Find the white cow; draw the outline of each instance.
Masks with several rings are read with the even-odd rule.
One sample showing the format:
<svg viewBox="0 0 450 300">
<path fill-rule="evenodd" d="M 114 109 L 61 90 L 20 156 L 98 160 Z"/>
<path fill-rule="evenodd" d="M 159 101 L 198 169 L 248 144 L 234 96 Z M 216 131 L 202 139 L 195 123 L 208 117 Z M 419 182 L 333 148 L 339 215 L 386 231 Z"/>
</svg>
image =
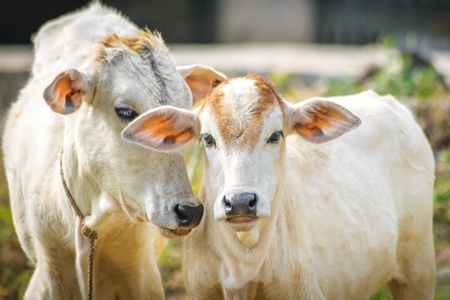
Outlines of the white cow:
<svg viewBox="0 0 450 300">
<path fill-rule="evenodd" d="M 189 294 L 195 299 L 369 299 L 383 284 L 388 284 L 394 299 L 433 299 L 435 280 L 435 263 L 432 230 L 432 198 L 434 175 L 434 160 L 429 144 L 410 112 L 392 97 L 381 97 L 373 92 L 365 92 L 357 95 L 324 99 L 316 98 L 293 105 L 281 99 L 274 91 L 271 84 L 256 75 L 215 83 L 205 103 L 194 112 L 170 107 L 162 107 L 148 112 L 134 121 L 133 126 L 163 117 L 168 128 L 177 127 L 180 132 L 194 132 L 202 138 L 206 149 L 203 193 L 205 216 L 199 226 L 185 239 L 184 278 Z M 147 147 L 177 150 L 189 138 L 185 137 L 169 145 L 165 141 L 166 133 L 163 129 L 147 137 Z"/>
<path fill-rule="evenodd" d="M 25 295 L 25 299 L 81 299 L 86 297 L 90 240 L 80 233 L 81 223 L 69 201 L 64 190 L 60 173 L 60 159 L 64 179 L 89 228 L 97 231 L 99 238 L 95 245 L 93 292 L 94 299 L 162 299 L 164 294 L 154 252 L 156 235 L 149 222 L 158 226 L 162 234 L 168 237 L 185 236 L 199 223 L 203 213 L 203 206 L 191 190 L 182 153 L 165 153 L 152 151 L 122 139 L 121 134 L 133 118 L 164 103 L 188 109 L 192 108 L 193 99 L 188 83 L 195 98 L 202 99 L 201 87 L 210 85 L 213 77 L 224 77 L 209 67 L 193 66 L 180 68 L 180 76 L 161 37 L 146 30 L 141 30 L 117 12 L 95 2 L 88 7 L 46 23 L 35 36 L 35 60 L 29 81 L 10 110 L 3 139 L 4 156 L 14 222 L 22 247 L 36 267 Z M 133 133 L 145 136 L 149 130 L 157 130 L 157 123 L 141 131 Z"/>
</svg>

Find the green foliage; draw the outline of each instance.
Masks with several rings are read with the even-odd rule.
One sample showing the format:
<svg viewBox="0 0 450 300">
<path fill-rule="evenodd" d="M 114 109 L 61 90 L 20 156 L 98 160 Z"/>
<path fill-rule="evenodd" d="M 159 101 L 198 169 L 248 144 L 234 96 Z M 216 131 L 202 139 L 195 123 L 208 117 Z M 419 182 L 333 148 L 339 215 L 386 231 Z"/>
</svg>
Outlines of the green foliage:
<svg viewBox="0 0 450 300">
<path fill-rule="evenodd" d="M 10 239 L 11 234 L 13 234 L 13 230 L 15 229 L 11 226 L 12 222 L 12 214 L 10 209 L 6 206 L 0 206 L 0 244 L 3 245 Z"/>
<path fill-rule="evenodd" d="M 450 198 L 450 177 L 446 176 L 445 178 L 440 178 L 436 181 L 435 186 L 435 194 L 434 198 L 436 202 L 449 202 Z"/>
<path fill-rule="evenodd" d="M 392 299 L 390 295 L 389 290 L 387 286 L 383 286 L 383 287 L 379 289 L 377 293 L 371 297 L 371 300 L 388 300 Z"/>
<path fill-rule="evenodd" d="M 435 295 L 434 299 L 437 300 L 448 300 L 450 297 L 450 277 L 449 279 L 447 275 L 447 278 L 443 280 L 438 278 L 436 285 Z"/>
<path fill-rule="evenodd" d="M 31 269 L 27 264 L 27 260 L 23 254 L 15 233 L 12 218 L 12 214 L 9 205 L 7 185 L 3 170 L 0 173 L 0 299 L 17 299 L 21 298 L 24 291 L 24 288 L 31 276 Z M 3 165 L 0 161 L 0 169 L 3 169 Z"/>
<path fill-rule="evenodd" d="M 430 65 L 426 65 L 414 54 L 404 52 L 400 52 L 397 48 L 395 39 L 391 35 L 380 38 L 379 46 L 388 52 L 388 60 L 386 65 L 372 70 L 364 82 L 358 80 L 330 78 L 327 83 L 328 89 L 323 96 L 332 96 L 353 94 L 368 89 L 372 89 L 380 95 L 385 95 L 389 94 L 399 99 L 404 100 L 413 98 L 419 101 L 426 101 L 433 97 L 439 96 L 445 91 L 445 87 L 436 70 Z"/>
<path fill-rule="evenodd" d="M 164 286 L 168 287 L 171 283 L 172 276 L 169 275 L 176 271 L 181 269 L 182 249 L 180 240 L 169 240 L 167 245 L 162 252 L 158 260 L 158 265 L 160 268 L 161 273 Z"/>
<path fill-rule="evenodd" d="M 360 83 L 356 81 L 353 81 L 340 78 L 330 78 L 327 82 L 327 91 L 321 96 L 330 97 L 342 95 L 346 95 L 355 94 L 361 92 L 363 89 Z"/>
<path fill-rule="evenodd" d="M 414 98 L 420 101 L 424 101 L 435 95 L 435 94 L 444 90 L 443 84 L 439 77 L 439 75 L 431 65 L 425 65 L 419 61 L 419 58 L 410 53 L 402 53 L 398 51 L 395 39 L 391 36 L 386 36 L 381 38 L 379 43 L 381 47 L 389 51 L 388 62 L 386 65 L 375 72 L 373 80 L 374 84 L 373 89 L 380 94 L 391 94 L 400 99 Z M 415 64 L 414 60 L 418 61 Z"/>
<path fill-rule="evenodd" d="M 439 173 L 435 181 L 435 192 L 434 196 L 435 202 L 443 202 L 450 203 L 450 151 L 443 151 L 438 159 Z"/>
<path fill-rule="evenodd" d="M 200 190 L 200 186 L 202 181 L 202 168 L 203 170 L 202 157 L 203 148 L 198 141 L 193 141 L 186 151 L 186 162 L 188 174 L 190 179 L 192 188 L 194 193 L 198 194 Z"/>
<path fill-rule="evenodd" d="M 287 74 L 281 73 L 270 73 L 268 76 L 268 80 L 273 83 L 275 89 L 277 93 L 282 94 L 284 99 L 294 103 L 299 101 L 299 98 L 294 88 L 293 89 L 294 82 L 293 78 Z"/>
</svg>

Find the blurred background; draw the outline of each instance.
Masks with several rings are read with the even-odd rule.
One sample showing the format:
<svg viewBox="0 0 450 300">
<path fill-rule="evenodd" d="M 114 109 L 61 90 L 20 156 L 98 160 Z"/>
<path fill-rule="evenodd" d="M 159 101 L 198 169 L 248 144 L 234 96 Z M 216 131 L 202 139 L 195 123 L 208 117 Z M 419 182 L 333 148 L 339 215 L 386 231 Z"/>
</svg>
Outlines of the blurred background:
<svg viewBox="0 0 450 300">
<path fill-rule="evenodd" d="M 139 26 L 160 31 L 171 50 L 177 65 L 202 63 L 211 65 L 229 76 L 241 76 L 250 72 L 260 74 L 273 82 L 278 92 L 287 100 L 297 102 L 313 96 L 327 96 L 353 94 L 370 88 L 381 94 L 392 94 L 412 110 L 432 145 L 436 160 L 436 178 L 434 203 L 434 228 L 438 273 L 435 299 L 450 299 L 450 91 L 450 0 L 171 0 L 104 0 L 105 4 L 115 7 Z M 86 5 L 89 1 L 77 0 L 66 1 L 52 0 L 0 1 L 0 131 L 3 127 L 5 112 L 27 79 L 33 58 L 30 38 L 44 22 Z M 0 172 L 0 299 L 20 299 L 31 275 L 32 266 L 23 255 L 13 227 L 4 172 Z M 170 241 L 159 260 L 162 276 L 168 299 L 187 299 L 181 277 L 182 240 Z M 200 149 L 194 148 L 189 151 L 187 163 L 193 187 L 196 192 L 200 184 L 202 163 Z M 388 291 L 384 286 L 372 299 L 390 299 Z"/>
</svg>

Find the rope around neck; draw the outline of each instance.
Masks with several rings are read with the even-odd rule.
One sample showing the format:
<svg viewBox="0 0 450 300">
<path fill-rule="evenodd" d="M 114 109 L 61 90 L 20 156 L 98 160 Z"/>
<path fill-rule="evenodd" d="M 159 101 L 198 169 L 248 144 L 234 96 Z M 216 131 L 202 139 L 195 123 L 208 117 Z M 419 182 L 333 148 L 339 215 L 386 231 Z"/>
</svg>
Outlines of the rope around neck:
<svg viewBox="0 0 450 300">
<path fill-rule="evenodd" d="M 88 292 L 87 299 L 92 300 L 93 282 L 94 249 L 95 241 L 98 237 L 98 235 L 96 231 L 89 228 L 84 222 L 84 216 L 79 208 L 76 203 L 69 189 L 65 180 L 62 164 L 63 150 L 62 148 L 60 158 L 60 174 L 64 190 L 67 197 L 76 214 L 80 218 L 81 222 L 81 233 L 90 239 L 89 265 L 88 276 Z"/>
</svg>

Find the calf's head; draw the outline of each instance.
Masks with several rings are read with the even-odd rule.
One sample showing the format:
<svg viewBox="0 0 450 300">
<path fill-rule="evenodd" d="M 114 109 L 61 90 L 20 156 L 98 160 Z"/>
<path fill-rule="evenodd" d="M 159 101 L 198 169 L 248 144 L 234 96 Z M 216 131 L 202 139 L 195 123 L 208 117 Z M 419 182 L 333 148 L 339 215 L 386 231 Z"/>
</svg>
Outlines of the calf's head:
<svg viewBox="0 0 450 300">
<path fill-rule="evenodd" d="M 269 218 L 274 207 L 277 192 L 282 186 L 285 165 L 284 161 L 286 136 L 290 134 L 297 134 L 307 141 L 313 143 L 321 143 L 329 141 L 360 125 L 360 119 L 342 106 L 327 100 L 318 98 L 312 99 L 293 105 L 281 99 L 274 90 L 271 84 L 258 76 L 252 75 L 242 78 L 215 81 L 204 103 L 194 111 L 190 111 L 172 107 L 162 107 L 149 111 L 135 122 L 154 122 L 160 124 L 160 130 L 153 132 L 149 146 L 155 149 L 177 150 L 195 136 L 199 136 L 204 144 L 206 154 L 204 180 L 204 185 L 208 207 L 213 207 L 215 220 L 224 222 L 236 231 L 249 231 L 263 218 Z"/>
<path fill-rule="evenodd" d="M 177 151 L 171 153 L 149 150 L 148 144 L 154 133 L 161 130 L 159 123 L 136 123 L 132 121 L 149 110 L 162 105 L 170 105 L 187 109 L 191 109 L 194 101 L 203 98 L 213 78 L 224 76 L 211 68 L 199 65 L 176 68 L 164 43 L 159 36 L 142 30 L 137 36 L 122 38 L 113 35 L 98 43 L 96 50 L 79 69 L 71 69 L 61 72 L 44 91 L 44 99 L 54 112 L 66 115 L 65 122 L 65 153 L 74 148 L 80 171 L 97 184 L 101 192 L 106 192 L 134 221 L 150 221 L 161 228 L 161 233 L 169 237 L 185 235 L 200 222 L 203 212 L 203 207 L 197 197 L 193 194 L 187 174 L 182 153 Z"/>
</svg>

